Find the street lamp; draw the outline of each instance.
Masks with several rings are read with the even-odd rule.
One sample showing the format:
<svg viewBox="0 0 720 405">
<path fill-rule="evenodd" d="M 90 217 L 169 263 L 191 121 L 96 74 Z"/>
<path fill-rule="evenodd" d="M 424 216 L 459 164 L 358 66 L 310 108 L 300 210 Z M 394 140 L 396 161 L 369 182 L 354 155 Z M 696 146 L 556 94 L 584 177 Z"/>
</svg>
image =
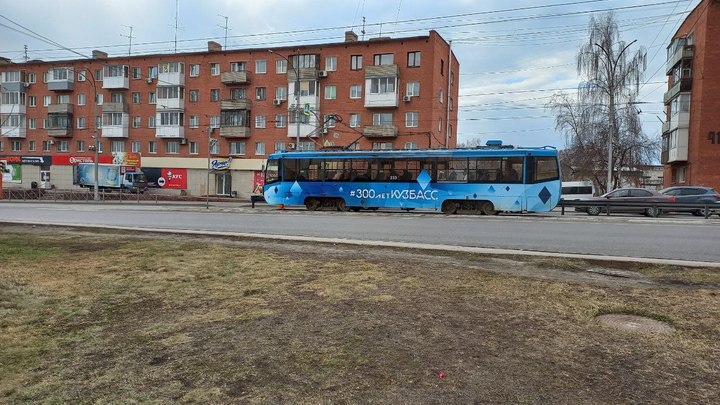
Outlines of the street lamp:
<svg viewBox="0 0 720 405">
<path fill-rule="evenodd" d="M 88 73 L 91 80 L 90 82 L 93 88 L 93 135 L 94 145 L 92 146 L 94 150 L 94 191 L 94 201 L 99 201 L 99 181 L 98 177 L 99 173 L 99 150 L 98 127 L 97 118 L 98 96 L 95 77 L 90 68 L 86 66 L 85 72 L 85 76 L 87 79 Z"/>
<path fill-rule="evenodd" d="M 295 87 L 294 91 L 295 101 L 295 110 L 296 132 L 296 151 L 300 146 L 300 107 L 299 103 L 300 93 L 300 83 L 299 70 L 292 61 L 283 55 L 277 53 L 272 50 L 267 50 L 273 54 L 279 56 L 288 62 L 288 65 L 290 65 L 295 73 Z"/>
</svg>

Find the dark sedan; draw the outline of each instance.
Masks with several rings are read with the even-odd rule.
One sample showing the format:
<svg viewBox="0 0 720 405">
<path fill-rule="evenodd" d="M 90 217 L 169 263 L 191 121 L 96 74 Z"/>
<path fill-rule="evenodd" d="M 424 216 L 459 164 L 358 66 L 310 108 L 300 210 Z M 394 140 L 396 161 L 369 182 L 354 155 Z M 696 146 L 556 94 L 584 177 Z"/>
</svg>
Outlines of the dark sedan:
<svg viewBox="0 0 720 405">
<path fill-rule="evenodd" d="M 662 194 L 675 197 L 677 203 L 705 203 L 717 205 L 717 210 L 711 210 L 711 214 L 720 211 L 720 194 L 714 189 L 710 187 L 694 186 L 674 186 L 658 191 Z M 705 216 L 704 209 L 678 209 L 671 212 L 689 212 L 696 216 Z"/>
<path fill-rule="evenodd" d="M 626 205 L 610 205 L 610 212 L 624 212 L 639 213 L 651 217 L 655 217 L 659 215 L 661 211 L 658 207 L 653 207 L 652 203 L 668 203 L 676 201 L 674 197 L 665 195 L 654 191 L 638 188 L 620 188 L 598 197 L 594 197 L 582 201 L 596 201 L 600 204 L 596 206 L 592 205 L 580 208 L 589 215 L 596 215 L 607 211 L 607 201 L 611 204 L 616 202 L 623 203 L 629 203 Z"/>
</svg>

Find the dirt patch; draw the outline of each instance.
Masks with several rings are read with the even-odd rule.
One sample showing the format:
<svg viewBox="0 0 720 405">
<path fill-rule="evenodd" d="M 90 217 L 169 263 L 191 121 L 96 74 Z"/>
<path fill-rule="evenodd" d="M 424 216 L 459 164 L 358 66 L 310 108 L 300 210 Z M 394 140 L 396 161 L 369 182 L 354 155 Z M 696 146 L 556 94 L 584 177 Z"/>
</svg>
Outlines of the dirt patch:
<svg viewBox="0 0 720 405">
<path fill-rule="evenodd" d="M 231 238 L 194 237 L 48 228 L 1 227 L 0 242 L 0 264 L 0 402 L 160 402 L 280 403 L 371 402 L 392 403 L 553 402 L 684 402 L 711 402 L 720 383 L 716 367 L 720 359 L 717 342 L 720 337 L 720 276 L 717 270 L 589 262 L 580 260 L 494 257 L 469 254 Z M 597 315 L 620 314 L 643 316 L 674 326 L 670 334 L 633 334 L 599 325 Z"/>
<path fill-rule="evenodd" d="M 642 316 L 622 314 L 605 314 L 597 317 L 598 321 L 603 325 L 625 331 L 641 333 L 652 333 L 663 334 L 670 333 L 674 331 L 673 327 L 664 322 Z"/>
</svg>

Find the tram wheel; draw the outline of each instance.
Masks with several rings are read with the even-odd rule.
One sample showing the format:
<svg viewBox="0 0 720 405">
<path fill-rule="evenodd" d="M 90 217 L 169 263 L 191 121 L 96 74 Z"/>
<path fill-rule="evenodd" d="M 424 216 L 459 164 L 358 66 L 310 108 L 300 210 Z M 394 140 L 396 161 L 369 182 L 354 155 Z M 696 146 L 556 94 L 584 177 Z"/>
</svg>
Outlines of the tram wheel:
<svg viewBox="0 0 720 405">
<path fill-rule="evenodd" d="M 456 203 L 455 202 L 450 200 L 447 200 L 442 203 L 441 210 L 445 215 L 451 215 L 456 213 L 458 208 Z"/>
<path fill-rule="evenodd" d="M 315 211 L 319 209 L 321 205 L 321 201 L 315 198 L 307 198 L 305 202 L 306 209 L 310 211 Z"/>
<path fill-rule="evenodd" d="M 495 209 L 494 211 L 494 205 L 490 202 L 488 201 L 484 201 L 486 202 L 482 202 L 480 206 L 480 210 L 483 215 L 494 215 L 498 213 Z"/>
<path fill-rule="evenodd" d="M 349 206 L 348 208 L 344 199 L 341 198 L 337 200 L 336 206 L 338 211 L 347 211 L 349 210 Z"/>
</svg>

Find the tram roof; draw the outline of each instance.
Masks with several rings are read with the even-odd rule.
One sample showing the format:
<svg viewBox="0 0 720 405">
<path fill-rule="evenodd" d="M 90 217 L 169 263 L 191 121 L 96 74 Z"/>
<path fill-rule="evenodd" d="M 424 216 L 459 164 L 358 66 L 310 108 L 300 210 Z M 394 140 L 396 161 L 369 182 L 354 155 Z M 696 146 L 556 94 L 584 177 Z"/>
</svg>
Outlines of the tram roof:
<svg viewBox="0 0 720 405">
<path fill-rule="evenodd" d="M 289 158 L 294 159 L 303 159 L 337 157 L 368 158 L 412 158 L 435 157 L 487 157 L 520 156 L 532 155 L 539 156 L 557 156 L 557 150 L 552 146 L 532 147 L 514 147 L 506 145 L 501 147 L 486 147 L 451 149 L 401 149 L 379 150 L 330 150 L 308 151 L 285 151 L 273 153 L 267 157 L 271 159 Z"/>
</svg>

